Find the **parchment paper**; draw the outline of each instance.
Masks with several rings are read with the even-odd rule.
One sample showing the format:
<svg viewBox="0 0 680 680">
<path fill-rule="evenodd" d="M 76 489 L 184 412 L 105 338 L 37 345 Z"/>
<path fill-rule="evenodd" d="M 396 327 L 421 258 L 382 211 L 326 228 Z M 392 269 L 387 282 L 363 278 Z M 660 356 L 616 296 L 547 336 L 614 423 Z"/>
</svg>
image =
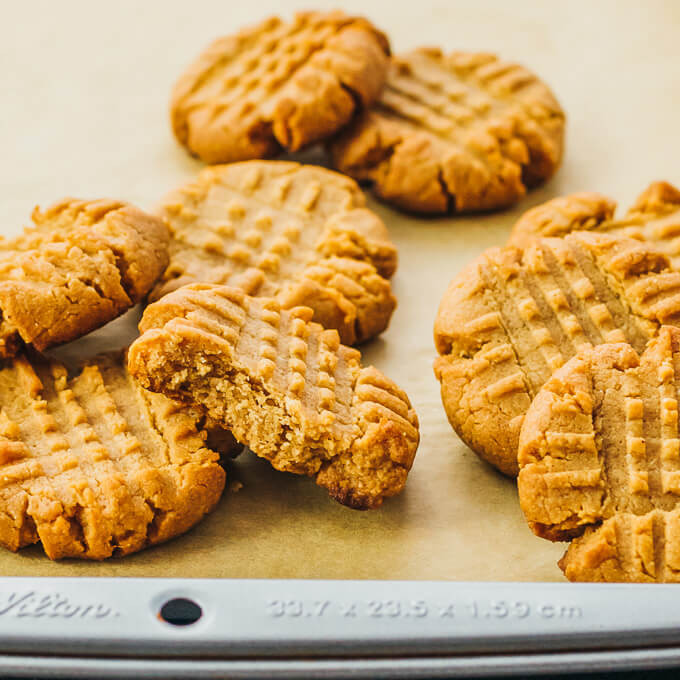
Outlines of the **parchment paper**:
<svg viewBox="0 0 680 680">
<path fill-rule="evenodd" d="M 343 6 L 347 11 L 366 14 L 390 36 L 395 51 L 428 44 L 454 49 L 489 50 L 529 66 L 549 83 L 568 114 L 567 156 L 558 176 L 509 212 L 468 218 L 415 219 L 372 201 L 400 249 L 400 266 L 393 285 L 400 302 L 388 332 L 364 349 L 364 363 L 374 363 L 407 390 L 421 419 L 422 442 L 405 492 L 376 511 L 361 513 L 336 505 L 309 479 L 278 473 L 249 453 L 239 458 L 227 474 L 244 485 L 238 493 L 227 490 L 217 511 L 184 537 L 127 558 L 100 563 L 50 562 L 37 546 L 15 554 L 0 550 L 0 575 L 362 578 L 391 579 L 562 580 L 556 562 L 564 547 L 534 537 L 523 521 L 513 481 L 498 475 L 460 442 L 447 423 L 432 370 L 432 326 L 439 300 L 452 276 L 483 249 L 504 242 L 511 224 L 524 210 L 557 194 L 597 189 L 628 205 L 649 181 L 662 178 L 680 184 L 680 40 L 680 2 L 638 0 L 547 2 L 451 2 L 433 0 L 315 1 L 317 7 Z M 103 2 L 46 2 L 7 2 L 0 25 L 0 231 L 7 236 L 20 230 L 36 202 L 45 205 L 63 196 L 123 198 L 149 210 L 166 191 L 191 178 L 201 166 L 176 145 L 169 131 L 167 105 L 170 88 L 183 67 L 213 38 L 276 12 L 287 14 L 313 3 L 293 1 L 159 0 Z M 125 344 L 133 337 L 138 311 L 59 352 L 78 357 Z"/>
</svg>

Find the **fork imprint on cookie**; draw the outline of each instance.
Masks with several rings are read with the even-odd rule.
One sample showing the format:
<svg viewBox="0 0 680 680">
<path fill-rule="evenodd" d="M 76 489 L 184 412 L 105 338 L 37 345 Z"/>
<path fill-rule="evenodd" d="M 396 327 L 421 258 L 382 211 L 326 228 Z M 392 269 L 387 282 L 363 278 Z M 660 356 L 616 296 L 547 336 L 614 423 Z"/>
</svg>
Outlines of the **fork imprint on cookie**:
<svg viewBox="0 0 680 680">
<path fill-rule="evenodd" d="M 238 286 L 251 295 L 277 297 L 285 308 L 303 304 L 314 309 L 314 319 L 325 327 L 337 329 L 344 344 L 355 344 L 369 339 L 386 329 L 396 304 L 389 281 L 397 266 L 397 252 L 383 223 L 377 215 L 366 208 L 365 197 L 354 181 L 337 173 L 314 166 L 282 161 L 251 161 L 207 168 L 192 182 L 169 194 L 157 211 L 172 232 L 169 265 L 150 296 L 153 301 L 183 285 L 198 281 Z"/>
</svg>

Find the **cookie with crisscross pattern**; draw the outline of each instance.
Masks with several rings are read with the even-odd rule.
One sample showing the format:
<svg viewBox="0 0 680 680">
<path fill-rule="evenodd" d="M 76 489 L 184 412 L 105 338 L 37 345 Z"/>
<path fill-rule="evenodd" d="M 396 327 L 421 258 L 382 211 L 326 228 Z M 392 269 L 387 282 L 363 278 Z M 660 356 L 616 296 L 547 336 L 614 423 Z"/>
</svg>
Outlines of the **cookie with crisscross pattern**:
<svg viewBox="0 0 680 680">
<path fill-rule="evenodd" d="M 33 213 L 33 225 L 25 229 L 22 235 L 12 239 L 0 239 L 0 357 L 13 356 L 25 343 L 40 350 L 75 339 L 107 323 L 143 299 L 168 264 L 168 230 L 161 220 L 125 203 L 109 200 L 88 201 L 65 199 L 42 211 L 36 207 Z"/>
<path fill-rule="evenodd" d="M 565 119 L 563 112 L 549 88 L 523 66 L 500 60 L 492 54 L 455 52 L 447 55 L 440 50 L 423 48 L 392 58 L 383 93 L 377 103 L 330 144 L 335 167 L 358 180 L 370 182 L 376 194 L 385 200 L 410 211 L 426 213 L 465 212 L 499 209 L 515 203 L 528 189 L 551 177 L 561 162 Z"/>
<path fill-rule="evenodd" d="M 680 328 L 664 326 L 641 356 L 628 344 L 605 344 L 587 349 L 572 359 L 549 380 L 537 394 L 524 420 L 519 447 L 520 472 L 518 481 L 520 501 L 529 524 L 538 535 L 555 540 L 573 540 L 559 565 L 571 581 L 680 582 L 680 437 L 678 427 L 678 391 L 680 387 Z"/>
<path fill-rule="evenodd" d="M 379 96 L 386 76 L 389 48 L 387 38 L 366 20 L 335 12 L 300 12 L 289 22 L 273 17 L 233 35 L 220 38 L 210 45 L 183 74 L 174 88 L 171 104 L 171 119 L 176 138 L 193 153 L 210 164 L 268 157 L 284 149 L 294 151 L 332 135 Z"/>
<path fill-rule="evenodd" d="M 64 365 L 35 356 L 18 356 L 0 369 L 0 543 L 12 551 L 40 541 L 50 559 L 69 557 L 95 559 L 128 554 L 185 532 L 216 506 L 224 487 L 225 475 L 218 463 L 218 455 L 205 447 L 205 433 L 198 428 L 196 413 L 160 395 L 145 391 L 127 374 L 123 355 L 103 355 L 88 362 L 77 376 L 70 378 Z"/>
<path fill-rule="evenodd" d="M 388 279 L 396 268 L 397 252 L 383 223 L 376 214 L 366 208 L 364 195 L 354 181 L 337 173 L 316 166 L 280 161 L 250 161 L 206 168 L 194 180 L 168 195 L 157 212 L 169 227 L 172 234 L 169 265 L 150 297 L 154 300 L 183 285 L 198 281 L 238 286 L 251 295 L 276 296 L 286 308 L 302 304 L 314 309 L 314 319 L 325 327 L 337 329 L 346 345 L 361 342 L 381 333 L 387 326 L 396 303 Z"/>
</svg>

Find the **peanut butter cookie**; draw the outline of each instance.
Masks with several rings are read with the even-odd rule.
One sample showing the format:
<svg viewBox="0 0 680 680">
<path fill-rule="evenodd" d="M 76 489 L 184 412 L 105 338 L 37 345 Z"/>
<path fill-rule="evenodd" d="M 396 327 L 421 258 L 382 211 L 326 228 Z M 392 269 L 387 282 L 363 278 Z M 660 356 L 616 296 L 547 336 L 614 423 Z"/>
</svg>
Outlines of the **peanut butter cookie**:
<svg viewBox="0 0 680 680">
<path fill-rule="evenodd" d="M 50 559 L 71 558 L 102 559 L 131 553 L 185 532 L 216 506 L 225 484 L 225 474 L 217 462 L 218 455 L 205 448 L 205 434 L 197 429 L 195 418 L 175 402 L 142 389 L 127 375 L 122 355 L 104 355 L 89 362 L 76 377 L 69 379 L 65 366 L 36 357 L 20 356 L 0 368 L 0 543 L 12 551 L 40 541 Z"/>
<path fill-rule="evenodd" d="M 565 119 L 563 111 L 549 89 L 525 68 L 499 59 L 492 54 L 455 52 L 445 56 L 439 49 L 425 48 L 392 58 L 385 88 L 377 104 L 330 143 L 335 167 L 356 179 L 370 182 L 379 197 L 404 209 L 420 213 L 462 213 L 503 208 L 516 202 L 532 187 L 552 176 L 561 162 Z"/>
<path fill-rule="evenodd" d="M 0 238 L 0 357 L 14 356 L 25 343 L 41 350 L 79 337 L 117 317 L 144 297 L 167 265 L 169 233 L 162 221 L 124 203 L 109 200 L 87 201 L 64 199 L 44 211 L 36 208 L 32 214 L 34 225 L 25 229 L 22 235 L 10 240 Z"/>
<path fill-rule="evenodd" d="M 590 230 L 633 238 L 651 243 L 668 255 L 674 268 L 680 269 L 680 190 L 666 182 L 654 182 L 641 194 L 623 218 L 614 219 L 616 204 L 613 200 L 596 193 L 579 193 L 553 199 L 530 210 L 522 216 L 514 226 L 508 244 L 523 248 L 535 238 L 542 236 L 563 236 L 575 230 Z"/>
<path fill-rule="evenodd" d="M 627 341 L 640 353 L 662 324 L 680 324 L 680 273 L 673 270 L 667 257 L 649 244 L 632 239 L 589 232 L 575 232 L 564 238 L 538 238 L 523 251 L 511 247 L 490 249 L 454 278 L 442 300 L 435 324 L 435 344 L 440 355 L 435 362 L 435 373 L 441 384 L 442 400 L 453 428 L 471 448 L 507 475 L 517 474 L 517 445 L 521 424 L 533 397 L 556 370 L 583 348 L 604 343 Z"/>
<path fill-rule="evenodd" d="M 129 350 L 129 371 L 147 388 L 204 408 L 208 417 L 217 422 L 258 455 L 269 460 L 276 469 L 311 476 L 339 502 L 357 509 L 377 508 L 385 498 L 402 491 L 419 442 L 418 421 L 405 393 L 373 367 L 361 368 L 359 351 L 340 344 L 338 333 L 311 322 L 312 310 L 303 306 L 285 310 L 275 299 L 248 297 L 240 289 L 208 284 L 191 284 L 171 293 L 146 309 L 139 327 L 142 334 Z"/>
<path fill-rule="evenodd" d="M 175 86 L 171 101 L 172 126 L 177 139 L 193 154 L 211 164 L 268 157 L 283 150 L 295 151 L 326 138 L 348 123 L 359 110 L 372 104 L 379 96 L 385 80 L 389 54 L 389 44 L 385 36 L 366 20 L 335 12 L 301 12 L 289 23 L 273 17 L 231 36 L 220 38 L 210 45 L 185 72 Z"/>
<path fill-rule="evenodd" d="M 250 295 L 277 297 L 285 308 L 303 304 L 314 309 L 314 319 L 325 327 L 338 329 L 343 343 L 352 344 L 366 340 L 382 332 L 387 326 L 396 303 L 388 279 L 396 269 L 397 253 L 381 220 L 365 207 L 365 197 L 353 180 L 322 168 L 283 161 L 251 161 L 207 168 L 192 182 L 171 193 L 160 206 L 159 214 L 171 229 L 170 264 L 151 295 L 151 301 L 185 284 L 199 281 L 239 286 Z"/>
<path fill-rule="evenodd" d="M 678 390 L 680 386 L 680 328 L 663 327 L 640 358 L 629 344 L 605 344 L 585 350 L 572 359 L 549 380 L 537 394 L 524 420 L 519 447 L 519 491 L 521 504 L 530 525 L 538 535 L 555 540 L 573 540 L 560 564 L 568 579 L 578 581 L 680 582 L 680 438 L 678 428 Z"/>
</svg>

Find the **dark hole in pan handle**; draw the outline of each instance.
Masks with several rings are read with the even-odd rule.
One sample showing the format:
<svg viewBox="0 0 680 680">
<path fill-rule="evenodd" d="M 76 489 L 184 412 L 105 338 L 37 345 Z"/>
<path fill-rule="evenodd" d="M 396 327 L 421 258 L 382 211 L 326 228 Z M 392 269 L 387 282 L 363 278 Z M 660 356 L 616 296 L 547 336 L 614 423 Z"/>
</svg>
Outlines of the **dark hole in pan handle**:
<svg viewBox="0 0 680 680">
<path fill-rule="evenodd" d="M 203 611 L 199 604 L 187 598 L 174 598 L 165 602 L 160 609 L 158 616 L 162 620 L 174 626 L 186 626 L 194 624 L 202 617 Z"/>
</svg>

